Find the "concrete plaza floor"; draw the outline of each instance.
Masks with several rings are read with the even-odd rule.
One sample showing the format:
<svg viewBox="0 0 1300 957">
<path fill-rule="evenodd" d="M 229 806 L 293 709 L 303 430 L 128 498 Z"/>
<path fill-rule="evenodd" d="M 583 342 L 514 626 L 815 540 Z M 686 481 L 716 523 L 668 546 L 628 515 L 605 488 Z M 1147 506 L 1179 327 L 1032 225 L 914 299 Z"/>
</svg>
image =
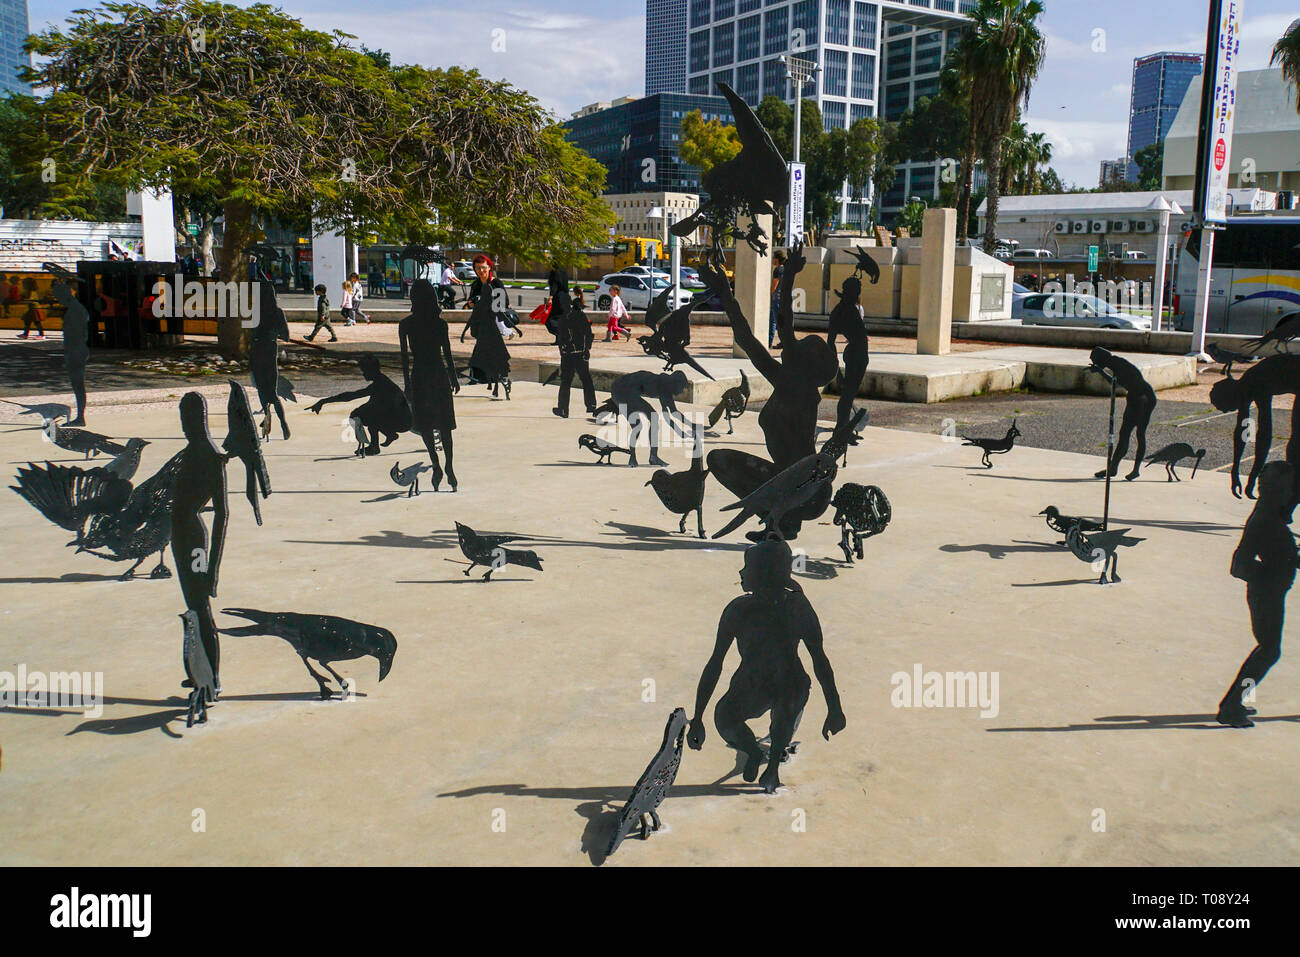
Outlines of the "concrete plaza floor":
<svg viewBox="0 0 1300 957">
<path fill-rule="evenodd" d="M 551 416 L 555 390 L 520 382 L 509 404 L 466 386 L 457 400 L 456 459 L 461 491 L 404 498 L 387 473 L 424 455 L 410 434 L 375 459 L 354 459 L 337 404 L 318 417 L 290 406 L 291 440 L 265 446 L 273 491 L 257 528 L 232 466 L 228 542 L 214 606 L 220 627 L 243 625 L 223 607 L 333 614 L 389 628 L 399 643 L 391 674 L 380 684 L 373 658 L 334 666 L 360 686 L 356 700 L 323 702 L 294 651 L 278 637 L 224 637 L 221 696 L 205 727 L 184 728 L 179 587 L 175 579 L 115 581 L 124 566 L 72 553 L 65 534 L 11 492 L 0 496 L 0 670 L 103 672 L 105 701 L 98 719 L 66 709 L 0 710 L 0 864 L 584 864 L 599 860 L 615 813 L 658 746 L 669 711 L 692 704 L 722 609 L 737 594 L 743 537 L 717 542 L 685 537 L 645 483 L 652 470 L 599 466 L 575 441 L 595 423 Z M 815 683 L 781 791 L 769 797 L 742 783 L 708 712 L 705 749 L 686 752 L 676 786 L 660 811 L 667 828 L 646 842 L 627 840 L 607 864 L 1294 864 L 1300 855 L 1295 747 L 1300 711 L 1295 658 L 1285 655 L 1259 690 L 1257 728 L 1229 730 L 1213 723 L 1215 705 L 1252 644 L 1242 586 L 1227 569 L 1251 502 L 1234 500 L 1221 473 L 1168 485 L 1159 466 L 1112 488 L 1112 524 L 1146 540 L 1120 553 L 1121 584 L 1102 587 L 1036 515 L 1045 506 L 1097 516 L 1103 498 L 1096 457 L 1021 447 L 982 470 L 978 452 L 931 434 L 868 428 L 839 480 L 881 485 L 893 504 L 893 522 L 854 567 L 842 563 L 829 513 L 797 539 L 808 556 L 800 583 L 820 617 L 848 725 L 828 742 L 819 733 L 827 709 Z M 896 707 L 894 675 L 916 670 L 997 674 L 997 715 L 969 707 Z M 152 440 L 137 478 L 149 475 L 181 445 L 174 398 L 151 404 L 91 407 L 90 429 Z M 462 575 L 453 522 L 528 536 L 546 571 L 506 567 L 487 585 Z M 77 459 L 45 443 L 38 428 L 0 424 L 6 466 Z M 763 451 L 755 415 L 744 416 L 732 436 L 708 437 L 707 446 Z M 709 479 L 704 528 L 721 528 L 731 496 Z M 225 437 L 223 385 L 207 378 L 212 435 Z M 663 451 L 675 468 L 686 467 L 688 448 Z"/>
</svg>

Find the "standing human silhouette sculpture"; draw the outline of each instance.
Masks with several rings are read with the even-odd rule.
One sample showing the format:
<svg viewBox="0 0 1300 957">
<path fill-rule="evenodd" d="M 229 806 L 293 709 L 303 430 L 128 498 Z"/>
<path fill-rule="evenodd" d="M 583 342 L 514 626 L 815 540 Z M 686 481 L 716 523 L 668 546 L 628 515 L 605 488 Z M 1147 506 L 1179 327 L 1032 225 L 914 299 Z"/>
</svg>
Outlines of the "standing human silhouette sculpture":
<svg viewBox="0 0 1300 957">
<path fill-rule="evenodd" d="M 289 341 L 290 335 L 285 314 L 278 304 L 273 285 L 268 282 L 258 283 L 259 295 L 259 321 L 253 330 L 249 351 L 249 363 L 252 380 L 256 389 L 263 419 L 262 436 L 269 439 L 272 409 L 277 414 L 282 430 L 282 437 L 286 440 L 291 436 L 278 390 L 279 380 L 278 370 L 279 340 Z"/>
<path fill-rule="evenodd" d="M 360 422 L 363 430 L 368 430 L 369 436 L 363 434 L 357 437 L 363 455 L 378 455 L 380 450 L 379 435 L 384 435 L 383 445 L 387 446 L 412 427 L 412 415 L 409 404 L 401 388 L 382 372 L 377 358 L 372 353 L 365 353 L 358 360 L 359 370 L 369 384 L 361 389 L 347 391 L 319 399 L 307 408 L 318 415 L 326 404 L 366 398 L 365 402 L 350 413 L 349 418 Z"/>
<path fill-rule="evenodd" d="M 650 464 L 660 466 L 668 464 L 658 456 L 661 414 L 676 434 L 686 440 L 694 437 L 682 412 L 676 407 L 675 396 L 686 389 L 689 382 L 684 372 L 656 373 L 642 370 L 622 375 L 612 383 L 610 398 L 595 410 L 598 415 L 603 412 L 625 416 L 630 426 L 628 442 L 630 467 L 638 466 L 636 448 L 643 430 L 649 426 Z M 656 411 L 649 403 L 650 398 L 659 400 L 660 410 Z"/>
<path fill-rule="evenodd" d="M 510 356 L 497 321 L 497 315 L 508 309 L 508 293 L 500 279 L 495 277 L 493 260 L 480 253 L 473 261 L 476 278 L 470 287 L 469 300 L 472 304 L 472 310 L 462 330 L 460 341 L 464 342 L 466 332 L 472 332 L 475 342 L 470 361 L 471 374 L 478 380 L 492 385 L 492 396 L 498 398 L 500 386 L 504 385 L 507 401 L 511 393 L 510 368 Z"/>
<path fill-rule="evenodd" d="M 579 378 L 582 387 L 585 408 L 588 414 L 594 413 L 597 406 L 594 385 L 589 367 L 590 351 L 594 338 L 587 315 L 575 302 L 568 302 L 564 311 L 557 320 L 556 331 L 560 357 L 560 380 L 558 401 L 553 413 L 563 418 L 568 418 L 570 393 L 574 376 Z"/>
<path fill-rule="evenodd" d="M 1290 436 L 1286 445 L 1285 459 L 1295 470 L 1297 486 L 1292 493 L 1291 511 L 1300 500 L 1300 355 L 1276 355 L 1261 360 L 1236 379 L 1228 377 L 1214 384 L 1210 392 L 1211 403 L 1221 412 L 1237 411 L 1231 478 L 1231 489 L 1234 496 L 1241 498 L 1240 466 L 1247 441 L 1253 439 L 1256 451 L 1245 488 L 1245 495 L 1253 499 L 1256 482 L 1267 461 L 1273 438 L 1272 400 L 1275 396 L 1289 394 L 1296 396 L 1291 413 Z M 1247 434 L 1249 417 L 1252 405 L 1256 411 L 1253 437 Z M 1288 510 L 1288 523 L 1292 513 Z"/>
<path fill-rule="evenodd" d="M 703 715 L 720 678 L 723 662 L 734 641 L 741 658 L 728 688 L 714 709 L 715 726 L 725 742 L 746 757 L 742 775 L 746 782 L 754 781 L 766 756 L 767 767 L 759 780 L 765 791 L 773 794 L 780 785 L 779 767 L 790 746 L 810 693 L 811 682 L 800 662 L 798 652 L 800 642 L 806 647 L 829 710 L 821 731 L 827 739 L 847 726 L 830 663 L 825 655 L 819 619 L 798 584 L 791 579 L 792 555 L 789 545 L 774 536 L 746 549 L 740 584 L 746 594 L 730 601 L 720 617 L 714 650 L 701 675 L 687 740 L 691 749 L 700 750 L 707 738 Z M 770 711 L 770 747 L 765 756 L 747 722 Z"/>
<path fill-rule="evenodd" d="M 1250 694 L 1280 657 L 1286 594 L 1294 582 L 1297 568 L 1297 547 L 1289 526 L 1295 475 L 1293 467 L 1287 461 L 1266 464 L 1259 477 L 1259 498 L 1245 525 L 1240 542 L 1232 557 L 1230 574 L 1246 582 L 1246 597 L 1256 647 L 1249 654 L 1219 705 L 1216 721 L 1234 727 L 1252 727 L 1243 696 Z"/>
<path fill-rule="evenodd" d="M 1129 481 L 1137 478 L 1146 455 L 1146 432 L 1157 401 L 1155 391 L 1132 362 L 1113 354 L 1101 347 L 1094 347 L 1090 356 L 1092 369 L 1110 371 L 1118 385 L 1127 391 L 1118 440 L 1108 465 L 1110 477 L 1117 475 L 1119 466 L 1127 453 L 1130 437 L 1136 429 L 1137 442 L 1133 469 L 1124 477 Z M 1102 469 L 1095 474 L 1095 478 L 1105 478 L 1108 470 Z"/>
<path fill-rule="evenodd" d="M 445 475 L 454 493 L 458 485 L 453 465 L 453 431 L 456 427 L 453 394 L 459 391 L 459 383 L 449 341 L 449 332 L 438 305 L 436 290 L 430 281 L 422 278 L 414 281 L 411 288 L 411 314 L 400 321 L 399 333 L 405 392 L 410 405 L 412 421 L 411 430 L 421 437 L 430 456 L 432 472 L 430 480 L 436 493 L 444 474 L 444 469 L 439 463 L 438 446 L 440 442 L 445 461 Z"/>
<path fill-rule="evenodd" d="M 85 408 L 86 404 L 85 371 L 89 356 L 89 336 L 90 316 L 84 305 L 79 301 L 66 281 L 57 278 L 51 286 L 51 294 L 64 308 L 62 327 L 65 369 L 76 401 L 76 416 L 67 422 L 68 426 L 85 426 Z"/>
<path fill-rule="evenodd" d="M 869 363 L 869 341 L 860 300 L 862 284 L 857 275 L 857 271 L 866 270 L 874 283 L 880 277 L 878 268 L 865 252 L 854 250 L 859 262 L 856 272 L 846 279 L 837 293 L 841 298 L 829 315 L 827 344 L 835 353 L 837 340 L 841 335 L 845 341 L 843 360 L 844 366 L 837 409 L 837 425 L 844 428 L 852 417 L 854 401 L 858 395 Z M 859 436 L 855 434 L 850 440 L 850 444 L 857 444 Z"/>
</svg>

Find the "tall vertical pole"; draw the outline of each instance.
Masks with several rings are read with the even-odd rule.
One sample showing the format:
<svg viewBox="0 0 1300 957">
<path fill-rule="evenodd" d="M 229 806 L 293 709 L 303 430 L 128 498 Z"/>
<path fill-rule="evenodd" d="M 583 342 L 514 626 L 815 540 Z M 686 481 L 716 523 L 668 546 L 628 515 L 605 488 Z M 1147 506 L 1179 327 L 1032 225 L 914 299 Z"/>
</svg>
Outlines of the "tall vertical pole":
<svg viewBox="0 0 1300 957">
<path fill-rule="evenodd" d="M 1152 331 L 1161 332 L 1164 303 L 1164 295 L 1169 232 L 1170 212 L 1162 210 L 1159 215 L 1158 244 L 1152 294 Z"/>
<path fill-rule="evenodd" d="M 1112 460 L 1115 431 L 1116 378 L 1108 370 L 1106 374 L 1110 381 L 1110 405 L 1106 462 L 1104 504 L 1102 530 L 1106 531 L 1108 527 L 1109 504 L 1111 487 L 1112 471 Z"/>
<path fill-rule="evenodd" d="M 666 233 L 669 245 L 669 258 L 673 290 L 673 309 L 677 308 L 681 293 L 680 237 L 670 232 L 666 226 Z M 665 224 L 670 223 L 669 216 L 672 215 L 665 210 Z M 675 223 L 675 217 L 670 221 Z"/>
</svg>

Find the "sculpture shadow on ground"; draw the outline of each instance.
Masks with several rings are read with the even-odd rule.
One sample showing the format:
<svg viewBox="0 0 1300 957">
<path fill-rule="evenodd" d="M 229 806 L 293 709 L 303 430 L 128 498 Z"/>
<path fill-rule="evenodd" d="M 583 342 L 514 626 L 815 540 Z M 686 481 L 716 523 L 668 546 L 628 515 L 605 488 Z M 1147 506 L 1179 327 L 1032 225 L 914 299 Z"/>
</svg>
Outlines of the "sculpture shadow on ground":
<svg viewBox="0 0 1300 957">
<path fill-rule="evenodd" d="M 132 734 L 154 730 L 158 730 L 170 737 L 179 739 L 185 737 L 169 728 L 172 721 L 184 721 L 188 712 L 187 698 L 178 696 L 163 700 L 105 697 L 101 701 L 105 707 L 118 704 L 152 706 L 160 710 L 122 717 L 104 717 L 83 721 L 65 734 L 70 735 L 85 732 L 108 735 Z M 218 700 L 222 702 L 274 702 L 297 701 L 320 704 L 322 700 L 315 691 L 301 692 L 276 692 L 240 695 L 222 695 Z M 20 708 L 6 708 L 0 710 L 15 714 L 32 714 L 34 709 Z M 80 711 L 62 710 L 57 715 L 80 715 Z M 367 697 L 363 692 L 354 692 L 357 698 Z"/>
<path fill-rule="evenodd" d="M 1001 560 L 1009 553 L 1050 553 L 1062 551 L 1061 546 L 1038 542 L 1014 540 L 1012 544 L 988 543 L 965 545 L 952 543 L 940 546 L 939 550 L 950 553 L 973 552 L 984 552 L 990 559 Z"/>
<path fill-rule="evenodd" d="M 568 547 L 643 551 L 690 550 L 713 550 L 744 551 L 746 544 L 712 542 L 646 526 L 606 522 L 618 532 L 609 534 L 612 541 L 565 539 L 552 536 L 509 533 L 520 540 L 553 548 Z M 459 549 L 455 529 L 439 529 L 421 537 L 394 530 L 387 530 L 352 540 L 285 540 L 293 544 L 415 548 L 420 549 Z"/>
<path fill-rule="evenodd" d="M 1150 730 L 1233 730 L 1217 722 L 1214 713 L 1197 714 L 1137 715 L 1119 715 L 1094 718 L 1092 723 L 1076 723 L 1058 726 L 997 727 L 985 729 L 988 733 L 1001 733 Z M 1257 723 L 1281 721 L 1300 722 L 1300 713 L 1291 715 L 1267 716 L 1254 715 L 1251 719 Z"/>
</svg>

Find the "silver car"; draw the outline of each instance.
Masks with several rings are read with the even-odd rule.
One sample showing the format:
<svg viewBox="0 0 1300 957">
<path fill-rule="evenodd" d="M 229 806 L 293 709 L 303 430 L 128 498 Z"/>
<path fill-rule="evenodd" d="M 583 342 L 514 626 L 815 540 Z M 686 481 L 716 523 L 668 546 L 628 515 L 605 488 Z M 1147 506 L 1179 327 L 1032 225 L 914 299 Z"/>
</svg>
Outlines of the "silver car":
<svg viewBox="0 0 1300 957">
<path fill-rule="evenodd" d="M 1104 300 L 1097 297 L 1068 293 L 1037 293 L 1026 296 L 1013 296 L 1011 317 L 1021 319 L 1024 325 L 1047 325 L 1149 331 L 1151 327 L 1151 318 L 1123 312 Z"/>
</svg>

